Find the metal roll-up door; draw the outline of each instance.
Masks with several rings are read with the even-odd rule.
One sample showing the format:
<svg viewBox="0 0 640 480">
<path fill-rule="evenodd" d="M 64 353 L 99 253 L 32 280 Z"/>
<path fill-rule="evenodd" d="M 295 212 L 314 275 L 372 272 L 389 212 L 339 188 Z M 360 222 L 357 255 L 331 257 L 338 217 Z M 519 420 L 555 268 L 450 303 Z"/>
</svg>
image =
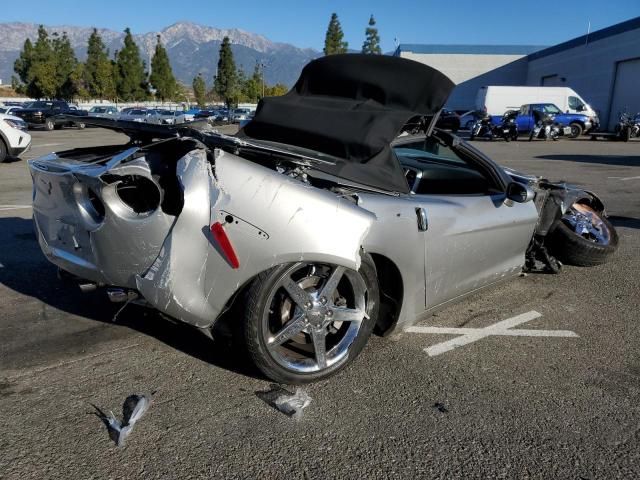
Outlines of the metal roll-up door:
<svg viewBox="0 0 640 480">
<path fill-rule="evenodd" d="M 640 58 L 636 59 L 619 62 L 616 69 L 616 74 L 610 112 L 608 129 L 613 129 L 618 120 L 620 112 L 625 111 L 634 114 L 640 111 Z"/>
</svg>

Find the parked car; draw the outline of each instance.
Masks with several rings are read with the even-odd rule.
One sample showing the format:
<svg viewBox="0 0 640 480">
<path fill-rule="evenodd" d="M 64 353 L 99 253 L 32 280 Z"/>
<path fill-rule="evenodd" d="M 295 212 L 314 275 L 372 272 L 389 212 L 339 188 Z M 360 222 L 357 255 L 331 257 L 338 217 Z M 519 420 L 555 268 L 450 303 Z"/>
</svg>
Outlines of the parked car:
<svg viewBox="0 0 640 480">
<path fill-rule="evenodd" d="M 81 110 L 65 101 L 54 100 L 52 101 L 35 101 L 25 105 L 24 108 L 15 111 L 14 115 L 19 117 L 25 121 L 30 127 L 43 127 L 47 130 L 61 129 L 64 126 L 75 126 L 82 129 L 86 126 L 82 117 L 86 117 L 88 113 L 86 110 Z"/>
<path fill-rule="evenodd" d="M 14 115 L 14 114 L 17 110 L 21 110 L 23 108 L 20 106 L 6 106 L 4 107 L 0 107 L 0 114 L 10 115 Z"/>
<path fill-rule="evenodd" d="M 590 124 L 595 128 L 599 123 L 597 113 L 572 89 L 568 87 L 536 86 L 487 86 L 479 89 L 476 100 L 476 109 L 484 111 L 493 116 L 501 116 L 505 111 L 517 109 L 524 104 L 553 104 L 559 107 L 562 112 L 570 114 L 578 114 L 587 117 Z"/>
<path fill-rule="evenodd" d="M 294 89 L 285 96 L 264 98 L 240 136 L 224 136 L 201 124 L 182 127 L 91 119 L 90 123 L 126 133 L 132 139 L 118 150 L 100 146 L 53 153 L 28 162 L 34 185 L 33 216 L 41 249 L 50 261 L 94 288 L 105 286 L 111 300 L 149 306 L 214 336 L 237 330 L 251 358 L 266 376 L 281 383 L 302 383 L 327 378 L 357 357 L 374 329 L 382 333 L 401 331 L 441 306 L 542 263 L 553 269 L 555 252 L 565 261 L 580 264 L 602 264 L 617 247 L 617 236 L 595 194 L 505 169 L 453 134 L 430 127 L 455 84 L 443 74 L 426 65 L 399 57 L 350 54 L 321 57 L 305 66 Z"/>
<path fill-rule="evenodd" d="M 88 115 L 93 117 L 108 118 L 116 118 L 118 114 L 118 109 L 114 106 L 105 106 L 99 105 L 101 106 L 94 106 L 88 111 Z"/>
<path fill-rule="evenodd" d="M 527 104 L 520 107 L 518 115 L 515 120 L 519 132 L 531 132 L 535 127 L 543 116 L 549 116 L 553 117 L 553 121 L 558 124 L 559 130 L 571 138 L 575 138 L 579 136 L 584 132 L 590 130 L 593 126 L 588 116 L 580 114 L 563 113 L 556 105 L 548 103 L 541 103 L 539 104 Z M 566 133 L 562 127 L 568 127 Z"/>
<path fill-rule="evenodd" d="M 254 118 L 255 112 L 252 111 L 247 117 L 245 120 L 241 120 L 239 123 L 239 128 L 241 129 L 243 128 Z"/>
<path fill-rule="evenodd" d="M 238 123 L 242 121 L 247 119 L 251 112 L 251 110 L 247 108 L 238 108 L 234 110 L 233 111 L 231 115 L 231 121 L 234 123 Z"/>
<path fill-rule="evenodd" d="M 459 115 L 455 112 L 444 108 L 441 112 L 437 122 L 436 123 L 436 127 L 441 129 L 450 130 L 455 133 L 460 129 L 461 123 Z"/>
<path fill-rule="evenodd" d="M 147 119 L 148 123 L 162 124 L 167 125 L 171 125 L 185 123 L 186 119 L 184 113 L 181 111 L 159 110 L 153 110 Z"/>
<path fill-rule="evenodd" d="M 29 149 L 31 145 L 31 135 L 27 132 L 28 128 L 27 123 L 18 117 L 6 114 L 0 113 L 0 164 L 11 157 L 17 157 Z"/>
<path fill-rule="evenodd" d="M 120 113 L 118 117 L 119 120 L 131 121 L 144 123 L 148 122 L 150 117 L 153 115 L 153 112 L 154 111 L 140 108 L 131 108 L 129 109 L 123 109 Z"/>
<path fill-rule="evenodd" d="M 190 109 L 183 111 L 181 111 L 181 113 L 184 117 L 184 121 L 186 122 L 190 122 L 195 120 L 196 115 L 200 113 L 201 109 L 199 108 L 190 108 Z"/>
</svg>

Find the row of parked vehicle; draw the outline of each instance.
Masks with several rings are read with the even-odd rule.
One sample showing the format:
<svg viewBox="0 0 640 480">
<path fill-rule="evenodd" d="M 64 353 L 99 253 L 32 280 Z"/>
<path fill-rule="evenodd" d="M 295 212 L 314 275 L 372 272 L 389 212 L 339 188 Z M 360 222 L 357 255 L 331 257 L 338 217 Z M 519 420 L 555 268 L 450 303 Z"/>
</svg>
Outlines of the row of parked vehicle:
<svg viewBox="0 0 640 480">
<path fill-rule="evenodd" d="M 249 108 L 226 109 L 219 108 L 203 110 L 196 108 L 184 111 L 183 110 L 155 109 L 140 107 L 127 107 L 119 110 L 115 105 L 97 105 L 88 110 L 83 110 L 65 101 L 51 100 L 53 101 L 37 101 L 21 104 L 13 103 L 0 108 L 0 114 L 15 116 L 26 122 L 29 128 L 43 128 L 47 130 L 61 129 L 66 126 L 73 126 L 83 129 L 86 124 L 81 117 L 109 118 L 162 125 L 173 125 L 193 121 L 197 119 L 206 119 L 210 121 L 236 123 L 249 120 L 253 113 Z M 70 120 L 70 116 L 79 118 Z"/>
<path fill-rule="evenodd" d="M 534 104 L 532 105 L 523 105 L 520 110 L 509 110 L 498 119 L 484 112 L 475 112 L 476 119 L 470 129 L 470 141 L 479 138 L 492 139 L 516 140 L 524 133 L 530 142 L 535 139 L 556 140 L 560 137 L 576 138 L 584 133 L 590 134 L 592 139 L 603 137 L 618 140 L 627 141 L 640 136 L 640 112 L 633 115 L 626 112 L 621 113 L 618 121 L 613 132 L 603 132 L 598 130 L 598 124 L 588 124 L 589 130 L 583 132 L 583 127 L 572 122 L 572 114 L 563 114 L 554 104 Z"/>
</svg>

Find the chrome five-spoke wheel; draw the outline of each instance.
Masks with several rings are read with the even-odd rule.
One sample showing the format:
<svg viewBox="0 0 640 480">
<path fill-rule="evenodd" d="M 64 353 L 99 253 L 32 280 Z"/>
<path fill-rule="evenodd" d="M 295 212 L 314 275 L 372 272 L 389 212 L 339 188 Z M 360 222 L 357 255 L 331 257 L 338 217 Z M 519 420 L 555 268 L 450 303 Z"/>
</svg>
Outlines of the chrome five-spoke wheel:
<svg viewBox="0 0 640 480">
<path fill-rule="evenodd" d="M 247 311 L 245 318 L 245 337 L 249 351 L 255 363 L 268 377 L 283 383 L 301 383 L 318 380 L 336 372 L 357 355 L 363 347 L 373 328 L 377 314 L 378 290 L 375 268 L 370 258 L 366 255 L 359 271 L 335 265 L 314 263 L 296 263 L 275 268 L 258 277 L 249 289 Z"/>
</svg>

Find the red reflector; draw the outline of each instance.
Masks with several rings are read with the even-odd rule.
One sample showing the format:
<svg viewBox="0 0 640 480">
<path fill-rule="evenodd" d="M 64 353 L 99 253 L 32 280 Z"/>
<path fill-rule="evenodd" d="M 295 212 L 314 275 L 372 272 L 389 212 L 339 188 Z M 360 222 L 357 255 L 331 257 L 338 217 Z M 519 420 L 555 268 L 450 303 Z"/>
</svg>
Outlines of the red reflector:
<svg viewBox="0 0 640 480">
<path fill-rule="evenodd" d="M 232 268 L 235 269 L 239 268 L 239 261 L 236 254 L 224 229 L 221 223 L 217 222 L 212 224 L 210 228 L 214 238 L 220 247 L 226 259 Z"/>
</svg>

